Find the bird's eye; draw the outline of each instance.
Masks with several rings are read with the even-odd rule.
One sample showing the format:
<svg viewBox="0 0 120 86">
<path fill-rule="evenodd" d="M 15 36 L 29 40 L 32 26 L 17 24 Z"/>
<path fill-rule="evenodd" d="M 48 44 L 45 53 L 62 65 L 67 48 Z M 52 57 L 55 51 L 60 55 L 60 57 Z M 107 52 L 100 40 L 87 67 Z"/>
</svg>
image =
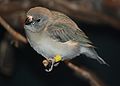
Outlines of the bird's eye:
<svg viewBox="0 0 120 86">
<path fill-rule="evenodd" d="M 41 19 L 38 19 L 35 21 L 40 22 Z"/>
</svg>

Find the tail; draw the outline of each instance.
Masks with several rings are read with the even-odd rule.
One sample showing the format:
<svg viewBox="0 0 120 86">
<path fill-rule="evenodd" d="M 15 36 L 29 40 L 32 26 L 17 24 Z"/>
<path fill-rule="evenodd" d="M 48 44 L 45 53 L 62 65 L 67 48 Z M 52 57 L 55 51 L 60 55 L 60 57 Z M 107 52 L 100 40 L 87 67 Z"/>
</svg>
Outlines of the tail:
<svg viewBox="0 0 120 86">
<path fill-rule="evenodd" d="M 97 53 L 94 49 L 95 48 L 89 47 L 81 47 L 80 49 L 80 53 L 86 55 L 88 57 L 93 58 L 91 59 L 95 59 L 101 64 L 105 64 L 109 66 L 109 64 L 108 64 L 100 57 L 99 57 Z"/>
</svg>

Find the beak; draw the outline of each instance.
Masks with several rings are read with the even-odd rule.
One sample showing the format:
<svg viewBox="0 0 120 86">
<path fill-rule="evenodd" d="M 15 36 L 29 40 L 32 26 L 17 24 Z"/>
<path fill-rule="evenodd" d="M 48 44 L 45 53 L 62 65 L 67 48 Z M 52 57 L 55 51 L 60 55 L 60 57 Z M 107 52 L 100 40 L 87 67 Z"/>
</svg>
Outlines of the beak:
<svg viewBox="0 0 120 86">
<path fill-rule="evenodd" d="M 31 16 L 27 16 L 27 17 L 25 21 L 25 25 L 28 25 L 32 23 L 33 21 L 33 17 Z"/>
</svg>

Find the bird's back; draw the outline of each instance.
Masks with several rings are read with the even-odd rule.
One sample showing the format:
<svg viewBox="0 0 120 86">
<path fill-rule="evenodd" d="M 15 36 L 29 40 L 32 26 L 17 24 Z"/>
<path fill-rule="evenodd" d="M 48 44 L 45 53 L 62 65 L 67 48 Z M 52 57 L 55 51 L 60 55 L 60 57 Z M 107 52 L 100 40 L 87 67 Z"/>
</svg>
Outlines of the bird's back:
<svg viewBox="0 0 120 86">
<path fill-rule="evenodd" d="M 55 22 L 56 23 L 63 23 L 74 29 L 77 28 L 78 28 L 78 27 L 74 21 L 64 14 L 56 11 L 51 11 L 52 15 L 53 15 L 53 19 Z"/>
</svg>

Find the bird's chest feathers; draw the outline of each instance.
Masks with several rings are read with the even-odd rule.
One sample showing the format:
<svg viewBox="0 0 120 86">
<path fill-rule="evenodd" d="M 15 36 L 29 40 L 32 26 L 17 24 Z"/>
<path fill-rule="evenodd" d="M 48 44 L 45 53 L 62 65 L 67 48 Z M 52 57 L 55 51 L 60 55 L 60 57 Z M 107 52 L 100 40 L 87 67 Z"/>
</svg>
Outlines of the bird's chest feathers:
<svg viewBox="0 0 120 86">
<path fill-rule="evenodd" d="M 41 35 L 41 39 L 36 43 L 40 46 L 40 49 L 44 52 L 48 52 L 46 53 L 50 55 L 53 54 L 57 54 L 61 52 L 63 48 L 62 44 L 51 38 L 49 36 L 43 35 L 42 37 Z"/>
<path fill-rule="evenodd" d="M 50 57 L 51 56 L 52 57 L 56 55 L 57 54 L 61 54 L 59 55 L 66 56 L 67 54 L 71 54 L 74 50 L 77 45 L 77 43 L 75 43 L 71 41 L 70 41 L 63 43 L 57 41 L 51 38 L 47 35 L 44 33 L 45 34 L 41 34 L 37 35 L 39 34 L 34 35 L 33 34 L 31 38 L 29 35 L 28 39 L 30 43 L 30 44 L 34 49 L 35 50 L 40 54 L 42 54 L 44 56 L 49 56 Z"/>
<path fill-rule="evenodd" d="M 49 36 L 48 37 L 46 33 L 43 33 L 39 34 L 28 34 L 28 40 L 32 48 L 33 46 L 34 50 L 36 50 L 39 54 L 43 54 L 45 57 L 46 53 L 48 55 L 49 54 L 50 55 L 56 52 L 58 52 L 59 48 L 59 46 L 55 40 L 52 40 Z"/>
</svg>

